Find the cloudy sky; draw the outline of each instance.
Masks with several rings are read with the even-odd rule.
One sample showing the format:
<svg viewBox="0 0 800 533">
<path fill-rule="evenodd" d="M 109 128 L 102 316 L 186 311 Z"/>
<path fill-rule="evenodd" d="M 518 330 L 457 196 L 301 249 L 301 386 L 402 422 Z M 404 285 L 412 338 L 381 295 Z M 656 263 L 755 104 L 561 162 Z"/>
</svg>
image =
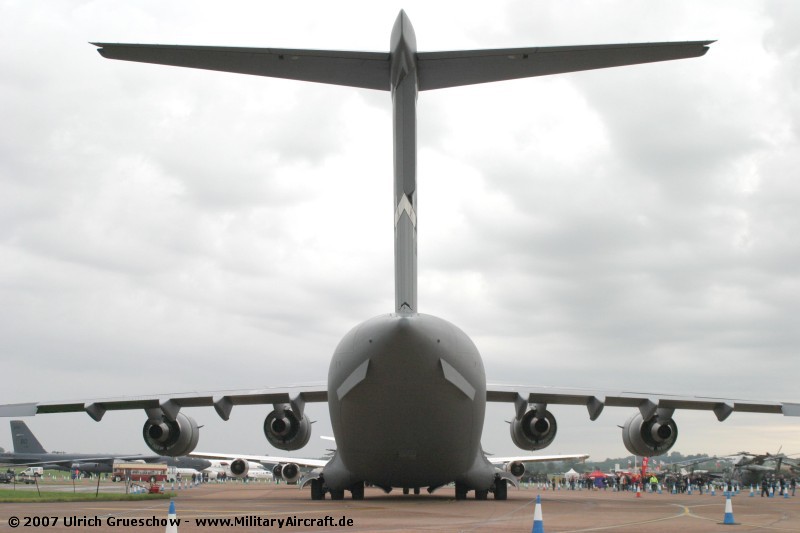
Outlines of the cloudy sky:
<svg viewBox="0 0 800 533">
<path fill-rule="evenodd" d="M 800 323 L 800 143 L 800 8 L 795 1 L 751 2 L 706 1 L 462 2 L 431 6 L 431 2 L 129 2 L 0 0 L 0 403 L 181 391 L 250 388 L 326 380 L 330 355 L 341 337 L 358 322 L 393 310 L 391 119 L 389 93 L 105 60 L 88 41 L 387 51 L 391 25 L 402 7 L 412 19 L 420 51 L 650 41 L 718 39 L 704 58 L 428 92 L 419 97 L 419 311 L 443 317 L 465 329 L 481 351 L 490 382 L 637 390 L 798 402 Z M 800 452 L 800 420 L 737 414 L 721 425 L 710 413 L 677 413 L 680 452 L 732 453 L 739 450 Z M 147 452 L 140 435 L 144 414 L 117 412 L 97 424 L 83 414 L 42 416 L 27 420 L 47 448 L 71 451 Z M 548 453 L 586 452 L 599 459 L 626 455 L 618 427 L 631 412 L 610 408 L 594 423 L 581 408 L 554 406 L 560 433 Z M 260 430 L 269 407 L 235 408 L 231 422 L 221 423 L 211 409 L 194 410 L 203 431 L 198 450 L 272 454 Z M 506 426 L 512 406 L 488 407 L 483 446 L 495 454 L 516 454 Z M 313 405 L 315 435 L 331 435 L 326 405 Z M 327 443 L 313 437 L 303 455 L 321 454 Z M 0 428 L 0 446 L 11 447 L 9 430 Z"/>
</svg>

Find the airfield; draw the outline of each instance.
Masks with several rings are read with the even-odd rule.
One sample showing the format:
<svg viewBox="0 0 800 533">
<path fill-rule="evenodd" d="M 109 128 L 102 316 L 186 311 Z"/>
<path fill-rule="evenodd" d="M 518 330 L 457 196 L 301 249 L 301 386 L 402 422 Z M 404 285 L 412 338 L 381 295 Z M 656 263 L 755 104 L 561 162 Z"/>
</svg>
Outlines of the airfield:
<svg viewBox="0 0 800 533">
<path fill-rule="evenodd" d="M 532 528 L 536 495 L 541 496 L 544 531 L 549 532 L 575 532 L 602 531 L 631 532 L 788 531 L 800 531 L 800 495 L 794 498 L 770 498 L 750 497 L 747 491 L 732 497 L 735 526 L 723 525 L 726 498 L 720 493 L 699 495 L 645 494 L 638 498 L 633 494 L 608 491 L 547 491 L 531 488 L 509 491 L 508 501 L 456 501 L 451 486 L 441 489 L 432 495 L 402 495 L 399 490 L 387 495 L 380 490 L 368 488 L 363 501 L 310 501 L 308 490 L 300 490 L 295 486 L 264 483 L 208 484 L 178 491 L 174 500 L 180 524 L 179 531 L 279 531 L 277 519 L 311 519 L 336 523 L 343 518 L 352 520 L 352 525 L 285 525 L 282 529 L 293 531 L 433 531 L 446 532 L 501 531 L 529 532 Z M 10 529 L 10 517 L 60 517 L 58 525 L 44 528 L 49 531 L 166 531 L 164 526 L 120 525 L 131 519 L 166 519 L 169 505 L 167 500 L 154 501 L 0 504 L 0 530 Z M 64 517 L 95 518 L 98 524 L 87 527 L 64 527 Z M 205 519 L 230 519 L 230 525 L 197 522 Z M 63 489 L 72 491 L 72 485 L 64 484 Z"/>
</svg>

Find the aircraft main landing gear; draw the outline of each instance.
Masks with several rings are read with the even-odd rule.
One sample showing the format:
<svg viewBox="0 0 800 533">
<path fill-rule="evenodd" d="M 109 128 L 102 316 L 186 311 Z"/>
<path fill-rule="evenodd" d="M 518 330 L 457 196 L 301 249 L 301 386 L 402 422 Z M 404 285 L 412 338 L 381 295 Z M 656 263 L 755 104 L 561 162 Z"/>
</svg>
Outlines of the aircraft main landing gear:
<svg viewBox="0 0 800 533">
<path fill-rule="evenodd" d="M 352 486 L 350 490 L 353 500 L 364 500 L 364 483 L 360 482 Z"/>
<path fill-rule="evenodd" d="M 468 488 L 462 483 L 456 482 L 455 487 L 455 496 L 456 500 L 465 500 L 467 497 Z"/>
<path fill-rule="evenodd" d="M 507 495 L 508 485 L 505 479 L 500 478 L 496 478 L 494 485 L 494 500 L 507 500 Z"/>
<path fill-rule="evenodd" d="M 322 486 L 322 480 L 318 479 L 312 479 L 311 482 L 311 496 L 312 500 L 323 500 L 325 497 L 325 493 Z"/>
</svg>

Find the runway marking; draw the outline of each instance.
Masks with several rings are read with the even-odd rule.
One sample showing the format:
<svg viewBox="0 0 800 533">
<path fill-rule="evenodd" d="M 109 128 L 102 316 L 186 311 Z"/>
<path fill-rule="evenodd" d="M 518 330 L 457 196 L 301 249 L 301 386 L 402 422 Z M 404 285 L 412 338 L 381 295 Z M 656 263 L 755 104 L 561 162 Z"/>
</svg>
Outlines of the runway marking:
<svg viewBox="0 0 800 533">
<path fill-rule="evenodd" d="M 685 517 L 713 522 L 719 524 L 722 520 L 698 515 L 692 512 L 692 508 L 701 507 L 719 507 L 715 504 L 708 504 L 687 506 L 680 504 L 668 504 L 681 508 L 681 512 L 676 515 L 653 519 L 629 522 L 611 525 L 569 530 L 565 530 L 561 533 L 579 533 L 584 532 L 610 530 L 667 521 Z M 737 525 L 758 529 L 781 531 L 800 531 L 798 528 L 790 528 L 775 526 L 752 524 L 744 522 L 737 522 Z"/>
<path fill-rule="evenodd" d="M 712 504 L 686 506 L 678 504 L 671 504 L 678 506 L 683 507 L 685 515 L 693 518 L 717 523 L 721 520 L 702 516 L 693 513 L 690 509 L 697 507 L 717 506 Z M 795 532 L 800 531 L 800 528 L 790 528 L 767 525 L 761 525 L 744 522 L 737 522 L 735 524 L 752 528 L 779 531 L 793 531 Z"/>
</svg>

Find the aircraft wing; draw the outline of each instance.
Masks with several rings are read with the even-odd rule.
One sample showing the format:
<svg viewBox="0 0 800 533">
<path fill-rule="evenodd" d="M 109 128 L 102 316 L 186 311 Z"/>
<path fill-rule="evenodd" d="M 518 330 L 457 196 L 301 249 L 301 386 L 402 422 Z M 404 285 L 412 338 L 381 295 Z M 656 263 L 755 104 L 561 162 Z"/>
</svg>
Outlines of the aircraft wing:
<svg viewBox="0 0 800 533">
<path fill-rule="evenodd" d="M 486 460 L 495 465 L 500 465 L 516 461 L 521 462 L 545 462 L 568 461 L 585 461 L 589 456 L 589 454 L 575 454 L 573 455 L 548 455 L 526 456 L 500 457 L 488 456 Z"/>
<path fill-rule="evenodd" d="M 304 50 L 291 49 L 137 44 L 90 43 L 99 47 L 98 52 L 105 58 L 254 75 L 332 84 L 389 91 L 390 87 L 390 65 L 388 53 L 368 52 Z"/>
<path fill-rule="evenodd" d="M 419 86 L 420 91 L 538 76 L 696 57 L 704 55 L 714 40 L 704 41 L 617 44 L 577 46 L 539 47 L 463 51 L 418 52 Z"/>
<path fill-rule="evenodd" d="M 800 403 L 759 401 L 693 396 L 682 396 L 654 393 L 576 389 L 561 389 L 549 387 L 529 387 L 518 385 L 507 385 L 487 384 L 487 401 L 514 403 L 519 418 L 522 417 L 530 404 L 550 404 L 581 405 L 587 408 L 591 420 L 597 419 L 605 406 L 613 406 L 638 408 L 645 420 L 650 419 L 658 409 L 672 410 L 680 409 L 713 411 L 719 421 L 723 421 L 733 412 L 765 413 L 782 414 L 786 416 L 800 416 Z"/>
<path fill-rule="evenodd" d="M 199 452 L 192 452 L 188 456 L 206 459 L 232 460 L 241 459 L 254 462 L 272 464 L 284 464 L 293 463 L 299 466 L 315 468 L 324 467 L 330 460 L 286 457 L 252 455 L 230 454 Z"/>
<path fill-rule="evenodd" d="M 312 402 L 327 402 L 327 389 L 325 384 L 311 384 L 280 388 L 274 388 L 201 392 L 84 400 L 56 403 L 24 403 L 0 405 L 0 417 L 20 417 L 51 413 L 85 412 L 96 421 L 100 421 L 106 411 L 144 409 L 149 416 L 162 414 L 173 421 L 182 407 L 212 406 L 223 420 L 228 420 L 233 407 L 239 405 L 289 404 L 295 412 L 302 413 L 305 403 Z"/>
</svg>

